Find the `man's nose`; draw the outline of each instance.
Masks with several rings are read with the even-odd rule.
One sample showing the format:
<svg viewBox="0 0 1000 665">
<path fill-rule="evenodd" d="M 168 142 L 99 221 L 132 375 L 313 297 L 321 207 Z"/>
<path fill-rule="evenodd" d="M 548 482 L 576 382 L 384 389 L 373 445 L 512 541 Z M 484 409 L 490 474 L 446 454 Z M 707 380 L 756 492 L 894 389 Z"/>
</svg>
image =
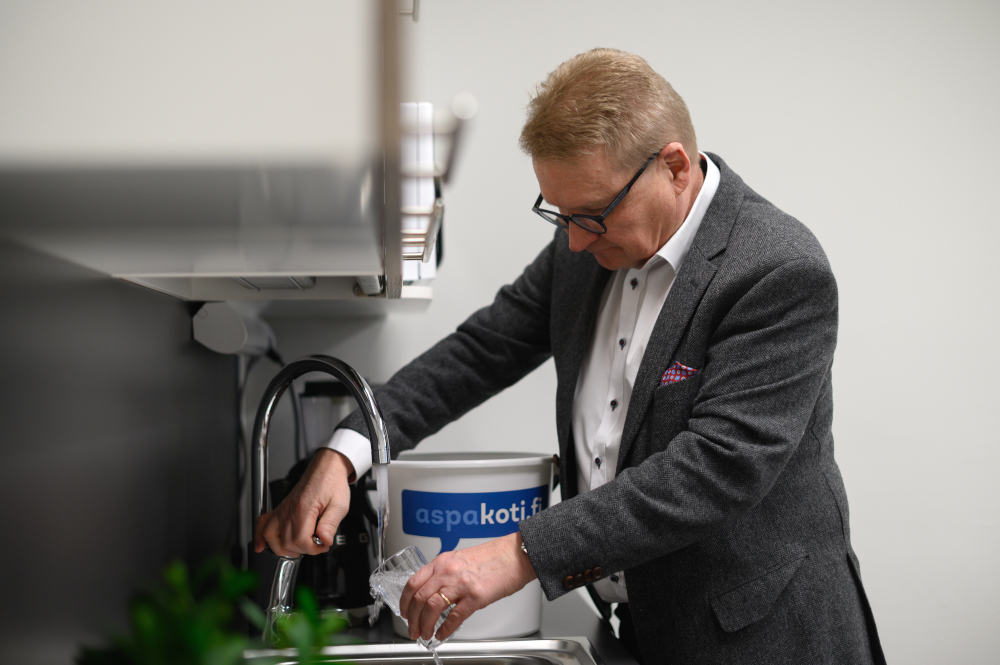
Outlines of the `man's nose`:
<svg viewBox="0 0 1000 665">
<path fill-rule="evenodd" d="M 571 222 L 567 227 L 567 231 L 569 235 L 569 246 L 572 252 L 579 252 L 584 250 L 597 239 L 598 235 L 584 229 L 576 224 Z"/>
</svg>

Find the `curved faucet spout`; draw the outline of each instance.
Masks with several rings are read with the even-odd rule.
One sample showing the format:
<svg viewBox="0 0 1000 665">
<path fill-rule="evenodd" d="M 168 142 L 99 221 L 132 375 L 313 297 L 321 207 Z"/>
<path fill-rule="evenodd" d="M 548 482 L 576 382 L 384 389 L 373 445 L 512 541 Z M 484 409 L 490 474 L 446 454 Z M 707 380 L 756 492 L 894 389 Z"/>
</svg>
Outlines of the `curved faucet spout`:
<svg viewBox="0 0 1000 665">
<path fill-rule="evenodd" d="M 267 434 L 275 408 L 282 395 L 295 378 L 310 372 L 323 372 L 335 377 L 343 383 L 359 404 L 368 428 L 372 449 L 372 464 L 388 464 L 390 460 L 390 451 L 386 426 L 370 386 L 354 369 L 339 359 L 322 355 L 313 355 L 301 358 L 283 367 L 270 383 L 265 391 L 256 415 L 253 434 L 252 477 L 252 496 L 253 526 L 267 509 L 268 497 L 268 461 Z M 280 557 L 267 612 L 267 624 L 264 637 L 273 643 L 275 638 L 274 621 L 279 615 L 289 613 L 299 558 Z"/>
<path fill-rule="evenodd" d="M 360 374 L 341 360 L 325 355 L 311 355 L 299 359 L 285 366 L 272 380 L 265 391 L 255 418 L 253 438 L 254 445 L 252 491 L 254 525 L 258 517 L 267 510 L 268 468 L 267 433 L 275 408 L 282 395 L 295 378 L 310 372 L 324 372 L 340 380 L 348 389 L 360 406 L 368 428 L 372 449 L 372 464 L 387 464 L 390 460 L 390 451 L 386 426 L 372 390 Z"/>
</svg>

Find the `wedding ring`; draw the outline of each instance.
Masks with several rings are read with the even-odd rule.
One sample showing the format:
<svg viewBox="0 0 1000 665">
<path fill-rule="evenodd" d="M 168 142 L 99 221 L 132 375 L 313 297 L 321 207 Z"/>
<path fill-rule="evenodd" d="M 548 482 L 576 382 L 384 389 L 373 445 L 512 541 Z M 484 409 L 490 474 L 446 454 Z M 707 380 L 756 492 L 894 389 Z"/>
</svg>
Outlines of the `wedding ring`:
<svg viewBox="0 0 1000 665">
<path fill-rule="evenodd" d="M 440 591 L 436 592 L 443 598 L 448 606 L 452 605 L 452 602 Z"/>
<path fill-rule="evenodd" d="M 313 542 L 318 546 L 323 546 L 323 542 L 322 541 L 319 537 L 314 535 L 313 538 Z"/>
</svg>

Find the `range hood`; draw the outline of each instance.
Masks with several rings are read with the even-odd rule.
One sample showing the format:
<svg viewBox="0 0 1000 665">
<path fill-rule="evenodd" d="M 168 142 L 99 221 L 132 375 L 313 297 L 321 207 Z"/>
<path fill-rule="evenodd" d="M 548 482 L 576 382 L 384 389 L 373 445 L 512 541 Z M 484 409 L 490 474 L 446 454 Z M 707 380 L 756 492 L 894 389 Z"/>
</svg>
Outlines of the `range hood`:
<svg viewBox="0 0 1000 665">
<path fill-rule="evenodd" d="M 404 295 L 401 272 L 406 240 L 400 226 L 399 21 L 403 20 L 394 1 L 344 0 L 337 2 L 209 2 L 153 6 L 117 0 L 84 3 L 15 0 L 0 9 L 0 60 L 11 65 L 0 77 L 0 234 L 95 270 L 188 300 L 318 300 L 340 298 L 398 298 Z"/>
</svg>

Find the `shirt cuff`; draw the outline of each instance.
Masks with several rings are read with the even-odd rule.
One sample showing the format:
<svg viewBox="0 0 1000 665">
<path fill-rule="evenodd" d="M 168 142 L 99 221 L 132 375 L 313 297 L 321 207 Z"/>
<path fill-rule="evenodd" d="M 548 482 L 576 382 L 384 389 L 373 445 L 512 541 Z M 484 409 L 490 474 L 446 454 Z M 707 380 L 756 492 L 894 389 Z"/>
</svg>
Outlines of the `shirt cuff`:
<svg viewBox="0 0 1000 665">
<path fill-rule="evenodd" d="M 346 456 L 354 467 L 356 478 L 360 477 L 372 468 L 370 440 L 352 429 L 344 428 L 336 429 L 331 439 L 325 446 Z"/>
</svg>

